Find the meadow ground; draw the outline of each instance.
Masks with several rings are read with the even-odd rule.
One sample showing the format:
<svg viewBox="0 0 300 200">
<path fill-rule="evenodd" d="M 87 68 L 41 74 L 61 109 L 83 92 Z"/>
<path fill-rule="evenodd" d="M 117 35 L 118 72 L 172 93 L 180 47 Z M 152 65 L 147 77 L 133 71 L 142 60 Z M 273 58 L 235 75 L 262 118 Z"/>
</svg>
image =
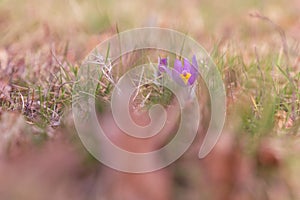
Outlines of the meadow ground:
<svg viewBox="0 0 300 200">
<path fill-rule="evenodd" d="M 209 199 L 272 199 L 300 199 L 300 137 L 300 11 L 300 1 L 268 0 L 262 1 L 254 0 L 240 1 L 236 0 L 222 1 L 215 0 L 167 1 L 152 0 L 140 1 L 104 1 L 54 0 L 50 1 L 30 0 L 26 1 L 10 0 L 0 0 L 0 199 L 31 199 L 153 199 Z M 174 29 L 187 34 L 200 43 L 208 52 L 220 70 L 227 91 L 227 118 L 223 134 L 213 151 L 203 160 L 196 159 L 198 144 L 194 144 L 186 154 L 172 165 L 158 172 L 141 175 L 124 174 L 109 169 L 99 163 L 83 147 L 76 133 L 71 111 L 72 89 L 81 61 L 100 42 L 121 31 L 146 26 L 155 26 Z M 107 90 L 99 90 L 99 95 L 105 99 Z"/>
</svg>

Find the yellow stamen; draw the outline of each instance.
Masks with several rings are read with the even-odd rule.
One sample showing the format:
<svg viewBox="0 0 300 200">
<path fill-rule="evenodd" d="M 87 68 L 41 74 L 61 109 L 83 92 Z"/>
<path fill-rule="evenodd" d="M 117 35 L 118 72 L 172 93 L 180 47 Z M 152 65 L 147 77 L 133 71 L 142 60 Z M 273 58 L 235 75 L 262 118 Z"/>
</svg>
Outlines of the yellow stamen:
<svg viewBox="0 0 300 200">
<path fill-rule="evenodd" d="M 185 74 L 180 74 L 180 76 L 184 82 L 186 84 L 187 84 L 190 77 L 191 77 L 191 73 L 187 73 L 184 75 Z"/>
</svg>

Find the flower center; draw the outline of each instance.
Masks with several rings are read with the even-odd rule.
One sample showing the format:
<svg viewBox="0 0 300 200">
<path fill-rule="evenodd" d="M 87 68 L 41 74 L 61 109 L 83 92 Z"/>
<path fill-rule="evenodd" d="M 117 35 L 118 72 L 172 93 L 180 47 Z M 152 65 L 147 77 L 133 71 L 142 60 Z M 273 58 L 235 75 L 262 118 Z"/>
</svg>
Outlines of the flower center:
<svg viewBox="0 0 300 200">
<path fill-rule="evenodd" d="M 180 75 L 180 76 L 184 82 L 186 84 L 187 84 L 190 77 L 191 77 L 191 73 L 187 72 L 188 71 L 183 71 Z"/>
</svg>

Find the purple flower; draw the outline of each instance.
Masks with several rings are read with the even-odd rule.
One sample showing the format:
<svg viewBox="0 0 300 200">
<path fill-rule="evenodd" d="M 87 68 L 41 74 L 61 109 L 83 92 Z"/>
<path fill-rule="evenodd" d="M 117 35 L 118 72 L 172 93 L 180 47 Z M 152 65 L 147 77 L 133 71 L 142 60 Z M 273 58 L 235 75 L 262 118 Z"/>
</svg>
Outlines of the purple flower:
<svg viewBox="0 0 300 200">
<path fill-rule="evenodd" d="M 176 58 L 174 62 L 174 68 L 171 70 L 167 68 L 167 59 L 159 59 L 159 63 L 158 68 L 160 72 L 165 72 L 172 77 L 172 79 L 182 86 L 188 86 L 193 85 L 197 78 L 199 74 L 198 73 L 198 65 L 196 60 L 196 56 L 194 55 L 192 58 L 192 65 L 185 57 L 183 60 L 183 64 L 182 61 Z"/>
<path fill-rule="evenodd" d="M 167 58 L 163 58 L 159 57 L 159 63 L 158 68 L 160 72 L 166 72 L 167 70 L 168 63 L 168 59 Z"/>
</svg>

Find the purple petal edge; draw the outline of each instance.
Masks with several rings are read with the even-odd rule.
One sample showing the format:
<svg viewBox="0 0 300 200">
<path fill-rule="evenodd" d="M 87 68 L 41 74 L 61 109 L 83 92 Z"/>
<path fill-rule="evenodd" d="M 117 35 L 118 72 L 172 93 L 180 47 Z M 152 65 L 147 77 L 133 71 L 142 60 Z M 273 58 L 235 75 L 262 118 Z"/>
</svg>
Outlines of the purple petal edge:
<svg viewBox="0 0 300 200">
<path fill-rule="evenodd" d="M 191 74 L 199 74 L 198 69 L 199 71 L 199 69 L 196 57 L 197 56 L 193 55 L 192 60 Z"/>
<path fill-rule="evenodd" d="M 182 66 L 182 62 L 178 59 L 176 58 L 174 62 L 174 70 L 175 70 L 179 73 L 181 73 L 183 69 Z"/>
<path fill-rule="evenodd" d="M 162 65 L 167 66 L 168 64 L 168 59 L 166 58 L 159 58 L 159 64 Z"/>
<path fill-rule="evenodd" d="M 183 70 L 185 70 L 189 72 L 191 72 L 192 65 L 191 64 L 188 60 L 189 59 L 184 58 L 184 65 Z"/>
<path fill-rule="evenodd" d="M 189 85 L 193 85 L 197 78 L 197 74 L 195 74 L 191 76 L 188 81 Z"/>
</svg>

